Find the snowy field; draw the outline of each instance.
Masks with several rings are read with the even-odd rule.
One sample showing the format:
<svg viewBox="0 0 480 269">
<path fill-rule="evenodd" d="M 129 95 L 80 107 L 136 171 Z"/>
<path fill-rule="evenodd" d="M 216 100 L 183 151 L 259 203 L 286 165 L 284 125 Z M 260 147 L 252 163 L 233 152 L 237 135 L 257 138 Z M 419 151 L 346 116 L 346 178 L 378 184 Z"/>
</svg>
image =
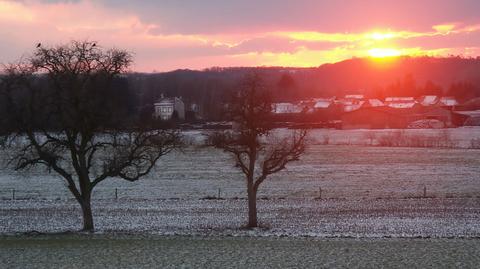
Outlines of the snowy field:
<svg viewBox="0 0 480 269">
<path fill-rule="evenodd" d="M 95 190 L 93 196 L 93 206 L 96 229 L 101 232 L 121 231 L 163 234 L 316 236 L 323 237 L 446 237 L 475 238 L 480 236 L 480 150 L 461 148 L 414 148 L 365 146 L 368 142 L 367 130 L 340 131 L 336 130 L 314 130 L 311 135 L 312 139 L 321 139 L 328 131 L 330 138 L 330 145 L 312 144 L 300 161 L 289 165 L 287 170 L 275 175 L 264 183 L 259 189 L 259 220 L 268 228 L 252 231 L 239 230 L 246 220 L 245 182 L 226 154 L 215 149 L 192 146 L 163 158 L 151 175 L 144 179 L 133 183 L 115 179 L 102 182 Z M 61 179 L 41 171 L 18 173 L 4 169 L 0 176 L 0 234 L 32 231 L 57 232 L 80 229 L 80 210 Z M 447 129 L 449 136 L 465 144 L 480 135 L 480 128 Z M 410 132 L 443 132 L 446 130 L 406 130 Z M 220 194 L 221 200 L 204 200 L 208 197 L 215 197 Z M 340 143 L 348 136 L 351 143 Z M 391 130 L 375 130 L 372 132 L 390 132 Z M 187 136 L 195 137 L 195 131 Z M 340 145 L 331 145 L 336 140 Z M 114 199 L 117 188 L 118 199 Z"/>
<path fill-rule="evenodd" d="M 251 230 L 241 228 L 246 222 L 246 200 L 227 199 L 223 200 L 121 200 L 117 201 L 107 200 L 95 201 L 93 207 L 97 233 L 121 232 L 131 234 L 188 235 L 233 236 L 262 236 L 317 237 L 325 238 L 332 237 L 375 238 L 388 237 L 417 238 L 480 238 L 480 198 L 459 198 L 453 199 L 435 198 L 419 199 L 337 200 L 333 199 L 322 200 L 304 199 L 279 199 L 262 200 L 258 201 L 259 219 L 262 228 Z M 23 200 L 21 201 L 3 201 L 0 205 L 0 234 L 15 234 L 33 231 L 44 232 L 55 232 L 76 231 L 81 228 L 81 212 L 75 201 L 45 201 Z"/>
<path fill-rule="evenodd" d="M 334 129 L 312 129 L 311 134 L 313 142 L 323 144 L 327 138 L 329 144 L 338 145 L 365 145 L 378 144 L 378 140 L 383 136 L 400 132 L 407 136 L 439 137 L 446 136 L 453 142 L 454 147 L 459 148 L 467 148 L 471 147 L 471 141 L 480 139 L 480 127 L 476 126 L 474 127 L 467 127 L 444 129 L 378 129 L 380 130 L 372 129 L 338 130 Z"/>
<path fill-rule="evenodd" d="M 345 145 L 321 145 L 312 143 L 301 161 L 289 164 L 286 170 L 272 176 L 260 187 L 259 196 L 273 198 L 317 198 L 321 187 L 323 198 L 353 199 L 406 198 L 422 196 L 425 186 L 428 196 L 453 198 L 458 197 L 480 197 L 480 149 L 444 148 L 412 148 Z M 218 195 L 219 190 L 221 198 L 245 198 L 245 183 L 243 177 L 233 165 L 229 155 L 216 149 L 191 146 L 180 152 L 175 152 L 161 159 L 156 168 L 150 175 L 136 182 L 129 182 L 117 179 L 110 179 L 101 183 L 94 191 L 93 199 L 115 199 L 115 188 L 119 199 L 129 198 L 148 199 L 195 199 Z M 0 172 L 0 200 L 12 199 L 14 190 L 16 199 L 68 200 L 72 198 L 62 179 L 54 175 L 50 175 L 43 170 L 17 173 L 6 169 Z M 341 132 L 333 138 L 338 141 L 348 132 L 353 137 L 363 136 L 354 131 L 323 130 L 326 132 Z M 320 131 L 312 131 L 312 139 L 321 137 Z M 466 129 L 451 129 L 447 131 L 464 133 Z M 480 129 L 473 129 L 473 138 Z M 429 132 L 439 130 L 423 130 Z"/>
<path fill-rule="evenodd" d="M 429 239 L 425 240 L 407 239 L 324 239 L 320 240 L 281 238 L 259 238 L 148 236 L 73 236 L 5 237 L 0 238 L 0 268 L 182 268 L 476 268 L 480 262 L 480 241 L 474 240 Z"/>
</svg>

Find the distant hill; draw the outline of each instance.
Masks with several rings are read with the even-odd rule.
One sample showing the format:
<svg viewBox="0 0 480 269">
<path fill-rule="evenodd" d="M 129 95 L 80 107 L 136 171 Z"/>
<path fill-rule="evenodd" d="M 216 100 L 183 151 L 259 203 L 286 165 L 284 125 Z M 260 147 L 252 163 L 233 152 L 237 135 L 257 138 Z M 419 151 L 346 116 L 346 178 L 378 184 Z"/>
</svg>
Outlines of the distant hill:
<svg viewBox="0 0 480 269">
<path fill-rule="evenodd" d="M 230 92 L 235 91 L 239 80 L 246 74 L 255 70 L 263 74 L 266 86 L 270 89 L 277 101 L 287 101 L 314 97 L 337 96 L 359 93 L 374 97 L 381 98 L 388 96 L 418 96 L 426 94 L 453 95 L 464 101 L 480 96 L 480 57 L 472 58 L 451 57 L 447 58 L 421 57 L 397 57 L 380 59 L 370 58 L 356 58 L 312 68 L 268 67 L 247 67 L 213 68 L 200 71 L 188 70 L 178 70 L 170 72 L 149 74 L 135 73 L 128 75 L 129 86 L 136 92 L 139 97 L 138 101 L 143 105 L 150 104 L 162 94 L 169 96 L 182 96 L 187 103 L 196 103 L 203 107 L 206 115 L 214 116 L 219 114 L 218 107 L 225 101 Z"/>
<path fill-rule="evenodd" d="M 376 88 L 381 87 L 385 88 L 389 85 L 403 80 L 410 75 L 414 80 L 417 87 L 423 87 L 428 80 L 441 87 L 446 91 L 453 83 L 464 82 L 469 82 L 480 88 L 480 58 L 472 59 L 467 59 L 458 57 L 446 58 L 418 57 L 399 57 L 397 58 L 378 59 L 366 58 L 352 59 L 332 64 L 326 64 L 311 70 L 313 71 L 312 82 L 312 87 L 316 87 L 318 91 L 348 92 L 363 89 L 367 94 Z"/>
</svg>

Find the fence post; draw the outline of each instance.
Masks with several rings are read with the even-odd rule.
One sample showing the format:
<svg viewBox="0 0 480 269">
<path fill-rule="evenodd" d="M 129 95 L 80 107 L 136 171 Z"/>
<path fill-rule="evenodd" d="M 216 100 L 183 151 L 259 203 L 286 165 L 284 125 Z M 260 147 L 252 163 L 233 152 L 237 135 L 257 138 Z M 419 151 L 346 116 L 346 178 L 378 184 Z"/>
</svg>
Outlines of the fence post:
<svg viewBox="0 0 480 269">
<path fill-rule="evenodd" d="M 423 190 L 423 198 L 426 198 L 427 194 L 427 190 L 426 185 L 424 185 Z"/>
<path fill-rule="evenodd" d="M 323 188 L 319 187 L 319 199 L 322 199 L 322 189 Z"/>
<path fill-rule="evenodd" d="M 222 189 L 218 188 L 218 199 L 220 199 L 221 190 Z"/>
<path fill-rule="evenodd" d="M 115 188 L 115 198 L 117 201 L 118 197 L 118 190 L 119 189 Z"/>
</svg>

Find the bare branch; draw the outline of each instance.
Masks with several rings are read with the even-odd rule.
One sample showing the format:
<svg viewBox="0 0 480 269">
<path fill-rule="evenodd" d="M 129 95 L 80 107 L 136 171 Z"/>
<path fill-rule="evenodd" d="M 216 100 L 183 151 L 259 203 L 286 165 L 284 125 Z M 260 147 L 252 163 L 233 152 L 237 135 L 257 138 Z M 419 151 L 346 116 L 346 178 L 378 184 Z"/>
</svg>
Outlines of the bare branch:
<svg viewBox="0 0 480 269">
<path fill-rule="evenodd" d="M 15 155 L 8 161 L 15 169 L 20 170 L 42 166 L 64 178 L 69 189 L 83 208 L 85 219 L 90 219 L 89 229 L 93 229 L 91 218 L 90 202 L 92 190 L 98 183 L 109 177 L 118 177 L 131 181 L 135 181 L 149 173 L 160 157 L 180 146 L 181 137 L 178 131 L 165 131 L 143 130 L 134 125 L 130 126 L 125 124 L 128 117 L 121 99 L 117 99 L 113 82 L 116 77 L 127 70 L 133 59 L 129 52 L 117 49 L 104 50 L 94 42 L 86 41 L 73 41 L 67 44 L 51 47 L 39 46 L 28 59 L 7 67 L 1 80 L 1 92 L 6 98 L 8 115 L 7 119 L 0 119 L 5 122 L 7 136 L 12 138 L 9 149 Z M 102 171 L 97 175 L 98 170 Z"/>
</svg>

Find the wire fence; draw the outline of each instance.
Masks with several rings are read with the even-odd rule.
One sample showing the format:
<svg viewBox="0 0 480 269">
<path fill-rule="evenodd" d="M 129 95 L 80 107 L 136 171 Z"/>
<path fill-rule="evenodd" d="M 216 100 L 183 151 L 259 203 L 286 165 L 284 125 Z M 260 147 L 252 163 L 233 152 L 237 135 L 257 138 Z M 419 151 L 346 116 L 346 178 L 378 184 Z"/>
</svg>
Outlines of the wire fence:
<svg viewBox="0 0 480 269">
<path fill-rule="evenodd" d="M 182 192 L 177 191 L 173 192 L 157 190 L 147 190 L 139 188 L 104 188 L 95 190 L 92 195 L 92 199 L 114 200 L 125 199 L 143 199 L 147 200 L 164 199 L 186 199 L 190 198 L 197 199 L 215 199 L 238 198 L 245 196 L 246 192 L 235 190 L 227 190 L 220 188 L 213 188 L 209 191 L 196 192 L 195 190 L 186 190 Z M 67 190 L 61 190 L 53 191 L 44 189 L 40 190 L 13 188 L 0 189 L 0 200 L 73 200 L 74 198 L 72 194 Z"/>
<path fill-rule="evenodd" d="M 458 193 L 449 193 L 434 191 L 430 190 L 426 184 L 421 184 L 409 190 L 400 192 L 386 191 L 372 195 L 367 194 L 371 191 L 367 190 L 356 194 L 334 191 L 324 187 L 319 187 L 315 190 L 301 191 L 290 190 L 277 195 L 270 192 L 265 192 L 259 191 L 258 196 L 259 199 L 272 199 L 301 198 L 321 200 L 324 199 L 363 199 L 367 198 L 376 199 L 401 198 L 463 198 L 467 197 L 474 198 L 480 198 L 480 194 Z M 181 192 L 177 191 L 173 192 L 166 190 L 147 190 L 140 188 L 104 188 L 95 190 L 92 195 L 92 199 L 111 200 L 137 199 L 146 200 L 171 199 L 203 199 L 207 200 L 224 199 L 246 199 L 246 190 L 234 188 L 211 188 L 207 190 L 197 191 L 188 189 Z M 44 189 L 40 190 L 11 188 L 0 189 L 0 200 L 6 201 L 11 200 L 74 200 L 73 196 L 67 189 L 54 191 Z M 365 193 L 366 195 L 359 195 L 359 193 Z"/>
</svg>

